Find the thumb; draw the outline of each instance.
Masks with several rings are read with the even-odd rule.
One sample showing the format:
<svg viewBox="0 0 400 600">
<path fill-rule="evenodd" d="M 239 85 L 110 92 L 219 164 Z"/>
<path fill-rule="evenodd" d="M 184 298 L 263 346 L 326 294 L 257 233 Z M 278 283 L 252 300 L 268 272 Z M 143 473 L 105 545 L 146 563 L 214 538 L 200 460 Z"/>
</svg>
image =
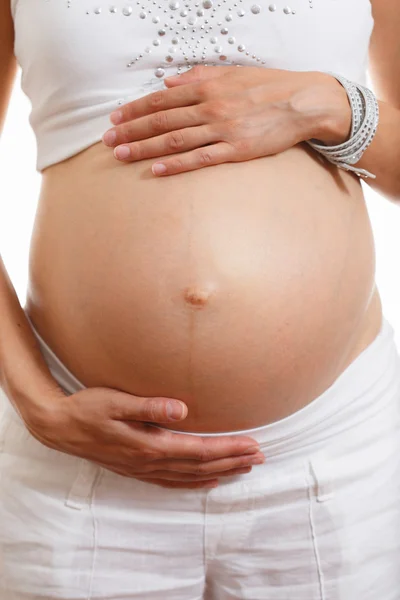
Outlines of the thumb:
<svg viewBox="0 0 400 600">
<path fill-rule="evenodd" d="M 119 402 L 117 420 L 133 421 L 152 422 L 158 423 L 181 420 L 185 419 L 188 413 L 188 409 L 185 403 L 180 400 L 162 397 L 140 397 L 127 394 L 127 401 Z M 126 393 L 122 392 L 123 396 Z"/>
</svg>

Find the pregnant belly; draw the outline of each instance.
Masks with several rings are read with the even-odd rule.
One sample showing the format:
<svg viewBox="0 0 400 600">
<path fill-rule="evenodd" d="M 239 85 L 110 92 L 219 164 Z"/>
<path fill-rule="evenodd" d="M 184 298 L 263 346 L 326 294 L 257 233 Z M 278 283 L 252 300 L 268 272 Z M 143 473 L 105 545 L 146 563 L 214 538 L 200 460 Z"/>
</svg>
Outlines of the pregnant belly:
<svg viewBox="0 0 400 600">
<path fill-rule="evenodd" d="M 281 154 L 242 163 L 225 164 L 167 178 L 155 178 L 148 171 L 154 160 L 131 164 L 118 163 L 101 143 L 45 171 L 31 243 L 27 311 L 39 332 L 73 374 L 87 386 L 107 386 L 142 396 L 164 396 L 183 399 L 190 409 L 186 420 L 171 428 L 189 431 L 214 432 L 255 427 L 290 414 L 320 394 L 339 374 L 356 341 L 371 300 L 374 284 L 374 250 L 370 225 L 360 183 L 354 176 L 322 165 L 311 151 L 300 145 Z"/>
</svg>

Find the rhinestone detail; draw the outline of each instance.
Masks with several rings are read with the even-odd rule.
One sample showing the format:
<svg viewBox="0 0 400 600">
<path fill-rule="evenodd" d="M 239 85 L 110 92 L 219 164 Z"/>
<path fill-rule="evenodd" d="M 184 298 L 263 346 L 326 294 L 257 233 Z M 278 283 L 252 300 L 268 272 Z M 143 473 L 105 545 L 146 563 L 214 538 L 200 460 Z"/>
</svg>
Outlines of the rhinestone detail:
<svg viewBox="0 0 400 600">
<path fill-rule="evenodd" d="M 196 64 L 215 65 L 220 61 L 228 61 L 231 65 L 243 66 L 243 60 L 239 63 L 239 52 L 245 61 L 254 61 L 262 65 L 267 64 L 265 60 L 241 42 L 237 23 L 250 15 L 263 15 L 263 4 L 252 4 L 248 12 L 239 5 L 245 0 L 197 0 L 191 4 L 190 0 L 136 0 L 137 10 L 136 18 L 144 20 L 151 16 L 151 23 L 158 26 L 153 35 L 152 46 L 157 47 L 161 45 L 161 38 L 166 38 L 167 47 L 164 51 L 162 60 L 153 71 L 157 79 L 162 79 L 173 63 L 178 74 Z M 280 12 L 286 15 L 295 15 L 296 11 L 286 4 L 278 9 L 277 3 L 269 3 L 267 14 Z M 112 14 L 118 14 L 119 10 L 115 5 L 102 6 L 98 5 L 91 10 L 85 10 L 86 14 L 100 15 L 103 10 Z M 121 7 L 120 14 L 135 17 L 134 0 L 129 1 Z M 141 53 L 131 59 L 126 65 L 130 68 L 153 50 L 148 45 Z M 215 25 L 219 26 L 219 33 L 225 38 L 221 40 L 214 34 L 209 39 L 210 45 L 204 45 L 210 32 L 217 33 Z M 230 27 L 222 26 L 223 22 L 234 24 L 235 31 L 230 31 Z M 308 7 L 313 8 L 314 0 L 307 0 Z M 66 0 L 66 4 L 69 9 L 73 0 Z M 217 62 L 213 61 L 210 53 L 214 55 Z M 227 33 L 236 33 L 228 37 Z"/>
</svg>

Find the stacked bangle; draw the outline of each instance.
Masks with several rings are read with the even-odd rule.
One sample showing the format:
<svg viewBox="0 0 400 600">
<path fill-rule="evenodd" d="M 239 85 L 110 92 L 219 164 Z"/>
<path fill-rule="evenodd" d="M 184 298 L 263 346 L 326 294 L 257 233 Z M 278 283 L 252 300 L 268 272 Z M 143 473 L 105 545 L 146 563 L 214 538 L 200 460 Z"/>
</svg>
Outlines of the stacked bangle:
<svg viewBox="0 0 400 600">
<path fill-rule="evenodd" d="M 374 138 L 377 128 L 379 120 L 379 107 L 378 102 L 373 92 L 360 84 L 351 81 L 340 75 L 330 72 L 326 72 L 338 80 L 342 85 L 346 91 L 350 104 L 352 112 L 352 124 L 350 138 L 346 141 L 338 145 L 328 146 L 317 140 L 306 140 L 311 147 L 324 156 L 328 161 L 345 170 L 354 172 L 360 177 L 366 177 L 375 178 L 377 176 L 364 169 L 358 168 L 352 166 L 360 160 L 363 154 Z"/>
</svg>

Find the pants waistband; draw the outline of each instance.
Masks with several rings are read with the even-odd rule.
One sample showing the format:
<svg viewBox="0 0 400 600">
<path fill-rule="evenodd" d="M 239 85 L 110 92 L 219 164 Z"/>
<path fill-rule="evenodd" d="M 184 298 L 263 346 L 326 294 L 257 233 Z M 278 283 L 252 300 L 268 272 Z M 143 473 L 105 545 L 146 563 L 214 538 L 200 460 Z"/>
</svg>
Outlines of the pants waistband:
<svg viewBox="0 0 400 600">
<path fill-rule="evenodd" d="M 285 418 L 257 428 L 219 433 L 199 433 L 175 431 L 173 433 L 206 437 L 233 435 L 248 435 L 257 441 L 261 447 L 277 453 L 295 448 L 312 438 L 313 442 L 320 437 L 326 437 L 328 430 L 332 433 L 336 430 L 372 416 L 379 408 L 380 403 L 384 402 L 388 392 L 392 392 L 394 385 L 400 390 L 400 359 L 394 337 L 393 327 L 384 316 L 381 329 L 376 338 L 356 358 L 321 395 L 299 410 Z M 86 388 L 67 368 L 38 333 L 27 315 L 26 315 L 38 342 L 44 358 L 53 377 L 69 395 Z M 159 429 L 164 427 L 153 425 Z"/>
</svg>

